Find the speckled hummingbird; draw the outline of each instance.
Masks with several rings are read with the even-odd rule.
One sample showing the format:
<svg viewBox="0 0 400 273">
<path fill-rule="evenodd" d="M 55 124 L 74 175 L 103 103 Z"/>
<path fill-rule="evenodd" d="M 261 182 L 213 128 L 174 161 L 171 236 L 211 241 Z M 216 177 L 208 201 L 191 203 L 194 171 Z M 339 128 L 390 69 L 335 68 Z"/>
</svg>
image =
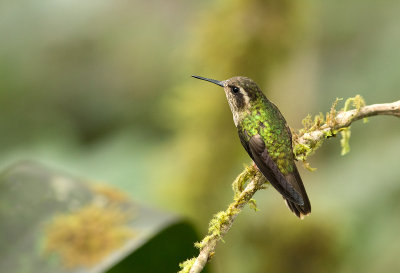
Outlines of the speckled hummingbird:
<svg viewBox="0 0 400 273">
<path fill-rule="evenodd" d="M 246 77 L 235 77 L 222 81 L 215 80 L 198 76 L 192 76 L 195 78 L 211 82 L 223 87 L 233 116 L 234 123 L 237 128 L 241 143 L 258 168 L 270 183 L 283 197 L 288 207 L 294 214 L 302 219 L 303 217 L 311 212 L 311 205 L 306 192 L 297 168 L 294 162 L 294 157 L 292 147 L 292 137 L 290 129 L 287 124 L 285 119 L 279 110 L 263 93 L 254 81 Z"/>
</svg>

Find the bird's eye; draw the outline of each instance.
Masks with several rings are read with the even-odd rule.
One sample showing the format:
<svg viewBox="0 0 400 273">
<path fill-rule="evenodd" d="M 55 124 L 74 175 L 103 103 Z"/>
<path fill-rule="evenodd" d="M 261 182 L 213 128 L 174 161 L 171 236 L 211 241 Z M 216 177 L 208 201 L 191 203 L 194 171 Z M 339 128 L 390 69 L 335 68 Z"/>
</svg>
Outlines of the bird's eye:
<svg viewBox="0 0 400 273">
<path fill-rule="evenodd" d="M 236 94 L 237 93 L 239 93 L 240 89 L 236 86 L 232 86 L 231 88 L 232 92 Z"/>
</svg>

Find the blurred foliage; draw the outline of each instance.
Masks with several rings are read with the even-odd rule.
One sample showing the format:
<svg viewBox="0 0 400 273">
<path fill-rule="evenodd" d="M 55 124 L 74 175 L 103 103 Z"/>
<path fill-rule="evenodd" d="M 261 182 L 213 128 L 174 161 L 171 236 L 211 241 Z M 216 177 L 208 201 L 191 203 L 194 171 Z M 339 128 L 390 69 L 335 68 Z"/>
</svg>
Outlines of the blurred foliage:
<svg viewBox="0 0 400 273">
<path fill-rule="evenodd" d="M 126 225 L 130 218 L 130 214 L 116 207 L 100 207 L 96 205 L 90 204 L 78 211 L 63 215 L 59 215 L 48 225 L 46 233 L 45 251 L 47 254 L 52 253 L 59 254 L 64 264 L 69 267 L 84 266 L 92 266 L 99 262 L 112 252 L 116 250 L 124 244 L 130 237 L 134 236 L 134 231 Z"/>
<path fill-rule="evenodd" d="M 0 172 L 0 228 L 2 236 L 0 236 L 0 272 L 82 273 L 87 272 L 97 273 L 112 272 L 176 272 L 180 261 L 194 254 L 193 242 L 199 239 L 191 224 L 176 215 L 157 210 L 132 202 L 124 193 L 113 187 L 92 183 L 62 173 L 31 161 L 24 161 L 12 165 Z"/>
<path fill-rule="evenodd" d="M 175 224 L 163 230 L 158 234 L 149 240 L 150 241 L 137 250 L 133 252 L 121 262 L 106 272 L 109 273 L 118 273 L 141 272 L 145 273 L 162 272 L 176 272 L 180 269 L 178 269 L 177 259 L 184 259 L 195 255 L 195 250 L 192 246 L 191 242 L 194 238 L 198 238 L 194 231 L 188 223 L 183 222 Z M 209 273 L 209 266 L 205 266 L 203 273 Z M 155 258 L 154 254 L 162 254 Z M 181 243 L 176 243 L 178 241 Z"/>
<path fill-rule="evenodd" d="M 237 75 L 250 76 L 280 108 L 292 127 L 300 127 L 304 116 L 329 111 L 331 103 L 338 97 L 348 98 L 360 93 L 368 104 L 399 100 L 400 79 L 398 75 L 400 37 L 398 16 L 400 8 L 396 0 L 374 1 L 280 1 L 276 0 L 162 1 L 98 1 L 94 2 L 68 1 L 40 2 L 7 0 L 0 3 L 0 31 L 2 35 L 0 46 L 0 164 L 4 165 L 18 158 L 33 158 L 85 176 L 117 185 L 136 200 L 179 212 L 193 220 L 204 234 L 212 214 L 226 207 L 231 198 L 230 186 L 235 177 L 250 160 L 240 145 L 223 92 L 218 87 L 191 79 L 191 73 L 222 80 Z M 400 271 L 400 264 L 396 258 L 400 243 L 396 236 L 400 223 L 395 219 L 400 205 L 396 194 L 400 191 L 398 161 L 400 127 L 397 119 L 390 117 L 370 118 L 368 124 L 356 123 L 352 126 L 351 153 L 341 158 L 339 141 L 333 138 L 327 141 L 311 160 L 311 166 L 319 168 L 313 174 L 300 170 L 313 206 L 313 214 L 301 223 L 293 217 L 273 190 L 263 191 L 256 195 L 259 212 L 247 211 L 239 217 L 210 266 L 217 272 L 338 272 L 353 272 L 362 268 L 364 272 Z"/>
<path fill-rule="evenodd" d="M 106 185 L 99 184 L 95 184 L 91 187 L 94 194 L 98 195 L 97 199 L 76 211 L 69 212 L 64 214 L 57 214 L 51 222 L 47 223 L 45 234 L 44 251 L 47 254 L 58 254 L 65 267 L 92 266 L 100 262 L 112 252 L 117 250 L 129 240 L 135 236 L 135 231 L 127 224 L 135 218 L 135 209 L 132 207 L 128 209 L 127 205 L 132 204 L 129 198 L 125 193 Z"/>
</svg>

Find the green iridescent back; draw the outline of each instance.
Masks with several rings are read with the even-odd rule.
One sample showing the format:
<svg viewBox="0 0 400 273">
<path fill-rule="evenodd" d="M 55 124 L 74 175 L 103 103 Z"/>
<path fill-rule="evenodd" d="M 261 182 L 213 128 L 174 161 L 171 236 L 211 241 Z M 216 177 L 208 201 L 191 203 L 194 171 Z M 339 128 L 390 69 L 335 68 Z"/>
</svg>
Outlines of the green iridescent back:
<svg viewBox="0 0 400 273">
<path fill-rule="evenodd" d="M 264 141 L 269 154 L 277 165 L 279 169 L 284 175 L 293 172 L 294 167 L 291 136 L 286 126 L 286 122 L 276 106 L 271 102 L 265 98 L 258 98 L 251 110 L 251 112 L 244 116 L 240 124 L 241 129 L 245 132 L 246 140 L 249 141 L 252 136 L 259 134 Z"/>
</svg>

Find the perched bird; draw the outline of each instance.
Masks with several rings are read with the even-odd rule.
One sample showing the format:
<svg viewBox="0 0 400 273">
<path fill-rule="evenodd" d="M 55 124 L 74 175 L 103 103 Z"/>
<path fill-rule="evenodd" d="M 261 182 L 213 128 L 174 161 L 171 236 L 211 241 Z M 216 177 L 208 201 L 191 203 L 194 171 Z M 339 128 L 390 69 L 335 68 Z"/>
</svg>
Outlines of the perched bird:
<svg viewBox="0 0 400 273">
<path fill-rule="evenodd" d="M 311 212 L 311 205 L 295 163 L 292 147 L 292 135 L 284 117 L 276 106 L 269 100 L 266 97 L 254 81 L 246 77 L 234 77 L 223 81 L 219 81 L 198 76 L 192 76 L 195 78 L 211 82 L 223 87 L 233 116 L 234 123 L 237 128 L 240 140 L 243 146 L 258 168 L 270 183 L 283 197 L 287 205 L 292 212 L 301 219 Z"/>
</svg>

